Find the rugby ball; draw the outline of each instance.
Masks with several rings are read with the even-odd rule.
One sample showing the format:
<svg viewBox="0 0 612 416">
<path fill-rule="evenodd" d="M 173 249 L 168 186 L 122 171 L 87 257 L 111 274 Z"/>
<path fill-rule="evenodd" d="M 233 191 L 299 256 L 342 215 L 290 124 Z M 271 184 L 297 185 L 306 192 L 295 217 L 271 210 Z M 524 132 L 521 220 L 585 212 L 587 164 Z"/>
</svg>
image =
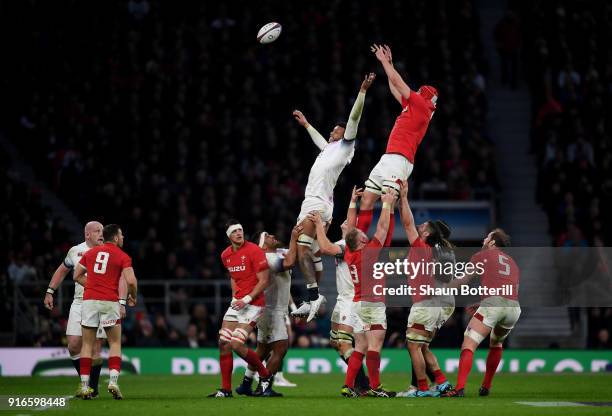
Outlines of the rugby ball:
<svg viewBox="0 0 612 416">
<path fill-rule="evenodd" d="M 282 30 L 282 26 L 278 23 L 272 22 L 262 26 L 257 35 L 257 41 L 262 44 L 267 44 L 275 41 L 280 35 Z"/>
</svg>

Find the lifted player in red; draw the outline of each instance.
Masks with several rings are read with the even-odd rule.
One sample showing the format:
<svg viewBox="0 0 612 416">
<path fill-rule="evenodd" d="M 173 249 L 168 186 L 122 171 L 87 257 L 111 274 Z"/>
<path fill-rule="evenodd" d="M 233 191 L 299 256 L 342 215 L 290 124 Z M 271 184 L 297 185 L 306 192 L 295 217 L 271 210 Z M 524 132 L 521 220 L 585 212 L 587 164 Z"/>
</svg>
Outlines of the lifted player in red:
<svg viewBox="0 0 612 416">
<path fill-rule="evenodd" d="M 430 121 L 436 108 L 436 103 L 438 95 L 436 88 L 426 85 L 421 86 L 417 92 L 412 91 L 393 66 L 391 50 L 387 45 L 381 46 L 375 44 L 370 48 L 382 65 L 388 78 L 389 87 L 392 94 L 402 107 L 402 111 L 397 118 L 389 137 L 386 151 L 377 164 L 372 170 L 365 184 L 366 189 L 361 200 L 357 227 L 367 233 L 371 223 L 374 205 L 381 194 L 390 188 L 399 193 L 399 181 L 407 180 L 413 169 L 416 151 L 426 132 Z M 390 245 L 394 229 L 394 216 L 390 220 L 390 226 L 384 246 Z"/>
<path fill-rule="evenodd" d="M 257 245 L 245 240 L 243 228 L 237 220 L 230 220 L 226 225 L 226 234 L 231 244 L 221 253 L 221 261 L 230 274 L 232 291 L 232 301 L 223 318 L 219 340 L 221 375 L 222 384 L 220 389 L 208 396 L 218 398 L 232 397 L 231 382 L 233 367 L 233 352 L 235 352 L 253 368 L 257 370 L 260 377 L 262 396 L 270 396 L 272 392 L 272 386 L 273 376 L 262 362 L 256 352 L 248 348 L 245 344 L 250 332 L 255 328 L 258 319 L 264 311 L 265 303 L 264 290 L 269 284 L 269 268 L 265 252 Z"/>
<path fill-rule="evenodd" d="M 520 272 L 516 262 L 502 248 L 510 246 L 510 237 L 501 228 L 496 228 L 487 235 L 483 242 L 482 250 L 472 256 L 470 262 L 474 264 L 481 262 L 484 268 L 484 273 L 479 277 L 481 286 L 489 288 L 502 288 L 511 284 L 512 293 L 505 296 L 483 296 L 479 307 L 467 326 L 461 350 L 457 384 L 455 389 L 442 395 L 446 397 L 463 397 L 465 385 L 472 367 L 474 351 L 486 337 L 490 336 L 490 345 L 486 363 L 486 371 L 484 379 L 479 391 L 479 396 L 489 396 L 492 381 L 502 356 L 503 342 L 515 325 L 519 318 L 521 310 L 518 300 L 518 291 Z M 477 276 L 471 275 L 453 282 L 450 286 L 469 285 L 470 281 Z"/>
</svg>

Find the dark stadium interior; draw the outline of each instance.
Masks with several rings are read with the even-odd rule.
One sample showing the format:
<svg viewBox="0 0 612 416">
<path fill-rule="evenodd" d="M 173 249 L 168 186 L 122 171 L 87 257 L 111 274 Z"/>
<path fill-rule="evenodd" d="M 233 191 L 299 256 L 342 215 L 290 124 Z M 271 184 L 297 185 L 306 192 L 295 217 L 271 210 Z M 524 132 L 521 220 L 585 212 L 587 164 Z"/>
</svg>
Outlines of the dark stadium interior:
<svg viewBox="0 0 612 416">
<path fill-rule="evenodd" d="M 142 286 L 140 303 L 124 322 L 125 346 L 216 346 L 220 317 L 214 314 L 219 299 L 231 296 L 228 286 L 215 283 L 228 278 L 218 256 L 228 244 L 223 225 L 230 216 L 239 219 L 250 236 L 265 229 L 287 241 L 303 200 L 304 185 L 318 150 L 290 114 L 297 107 L 325 137 L 338 120 L 346 120 L 364 74 L 375 70 L 378 76 L 368 95 L 357 138 L 355 157 L 337 181 L 331 238 L 338 240 L 352 186 L 361 185 L 385 148 L 387 137 L 400 108 L 388 92 L 386 77 L 368 48 L 373 41 L 392 44 L 396 65 L 414 90 L 426 82 L 439 88 L 439 105 L 416 159 L 410 185 L 411 199 L 433 201 L 487 201 L 495 212 L 494 227 L 510 215 L 499 196 L 504 192 L 496 140 L 496 126 L 487 122 L 491 101 L 488 89 L 493 82 L 508 90 L 527 87 L 531 101 L 530 143 L 537 170 L 535 200 L 547 216 L 547 244 L 562 247 L 609 247 L 612 237 L 612 142 L 610 134 L 612 119 L 612 5 L 605 1 L 511 1 L 505 19 L 494 23 L 495 31 L 483 33 L 475 1 L 384 0 L 375 2 L 327 1 L 267 1 L 248 6 L 240 2 L 164 2 L 157 0 L 94 2 L 0 2 L 0 21 L 6 58 L 1 76 L 3 111 L 0 116 L 0 189 L 4 200 L 0 213 L 0 314 L 13 318 L 0 321 L 3 346 L 63 346 L 72 281 L 66 278 L 62 308 L 46 311 L 42 303 L 48 281 L 69 248 L 83 239 L 78 228 L 91 219 L 123 225 L 127 252 L 132 257 L 138 280 L 166 282 Z M 572 325 L 586 325 L 580 348 L 611 349 L 612 308 L 571 308 L 568 313 Z M 294 323 L 293 347 L 328 347 L 330 309 L 311 324 Z M 432 346 L 458 347 L 462 341 L 466 315 L 459 307 Z M 405 348 L 406 309 L 390 309 L 386 346 Z M 275 20 L 283 23 L 282 41 L 262 46 L 255 41 L 254 28 Z M 483 38 L 494 38 L 505 70 L 495 72 L 484 53 Z M 303 294 L 301 275 L 295 270 L 293 295 L 299 300 Z M 20 329 L 20 321 L 29 310 L 35 316 Z M 22 299 L 36 299 L 38 303 L 22 306 Z M 48 204 L 47 194 L 54 195 L 59 203 Z M 461 241 L 476 247 L 481 240 Z M 546 347 L 559 347 L 551 338 Z"/>
</svg>

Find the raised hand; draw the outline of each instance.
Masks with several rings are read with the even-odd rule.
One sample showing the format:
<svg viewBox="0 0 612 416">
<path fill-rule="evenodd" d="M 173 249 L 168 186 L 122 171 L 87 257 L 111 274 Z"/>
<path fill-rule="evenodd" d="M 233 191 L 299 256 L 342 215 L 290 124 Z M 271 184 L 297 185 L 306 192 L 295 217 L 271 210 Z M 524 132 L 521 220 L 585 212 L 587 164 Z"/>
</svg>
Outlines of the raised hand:
<svg viewBox="0 0 612 416">
<path fill-rule="evenodd" d="M 405 199 L 407 199 L 408 191 L 408 184 L 407 180 L 402 180 L 400 186 L 400 198 Z"/>
<path fill-rule="evenodd" d="M 299 235 L 303 233 L 303 227 L 299 224 L 298 224 L 294 226 L 291 233 L 291 239 L 296 241 L 299 236 Z"/>
<path fill-rule="evenodd" d="M 392 63 L 392 54 L 391 50 L 389 46 L 385 44 L 383 47 L 383 52 L 384 50 L 385 55 L 390 63 Z"/>
<path fill-rule="evenodd" d="M 371 46 L 371 50 L 379 61 L 384 62 L 388 61 L 388 58 L 387 58 L 384 50 L 380 45 L 374 44 Z"/>
<path fill-rule="evenodd" d="M 297 110 L 294 110 L 293 113 L 292 113 L 294 117 L 299 124 L 304 127 L 308 127 L 309 124 L 307 120 L 301 111 Z"/>
<path fill-rule="evenodd" d="M 358 188 L 355 186 L 354 186 L 352 191 L 351 200 L 349 201 L 353 202 L 357 202 L 359 198 L 363 195 L 363 188 Z"/>
<path fill-rule="evenodd" d="M 319 212 L 317 211 L 311 211 L 306 217 L 316 225 L 323 224 L 323 222 Z"/>
<path fill-rule="evenodd" d="M 372 84 L 376 77 L 376 75 L 372 72 L 365 76 L 364 80 L 361 85 L 360 90 L 360 91 L 364 92 L 367 91 Z"/>
<path fill-rule="evenodd" d="M 381 201 L 384 203 L 388 203 L 392 206 L 396 198 L 395 193 L 391 191 L 384 193 L 381 197 Z"/>
</svg>

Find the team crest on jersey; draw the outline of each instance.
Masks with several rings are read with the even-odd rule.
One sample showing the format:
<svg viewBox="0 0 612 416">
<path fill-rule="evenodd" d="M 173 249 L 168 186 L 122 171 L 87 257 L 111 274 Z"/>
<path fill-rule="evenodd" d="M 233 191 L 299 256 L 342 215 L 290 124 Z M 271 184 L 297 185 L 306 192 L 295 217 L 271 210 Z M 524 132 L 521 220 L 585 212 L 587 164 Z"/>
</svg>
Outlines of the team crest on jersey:
<svg viewBox="0 0 612 416">
<path fill-rule="evenodd" d="M 244 265 L 246 258 L 245 254 L 244 256 L 243 254 L 241 257 L 242 264 Z"/>
</svg>

